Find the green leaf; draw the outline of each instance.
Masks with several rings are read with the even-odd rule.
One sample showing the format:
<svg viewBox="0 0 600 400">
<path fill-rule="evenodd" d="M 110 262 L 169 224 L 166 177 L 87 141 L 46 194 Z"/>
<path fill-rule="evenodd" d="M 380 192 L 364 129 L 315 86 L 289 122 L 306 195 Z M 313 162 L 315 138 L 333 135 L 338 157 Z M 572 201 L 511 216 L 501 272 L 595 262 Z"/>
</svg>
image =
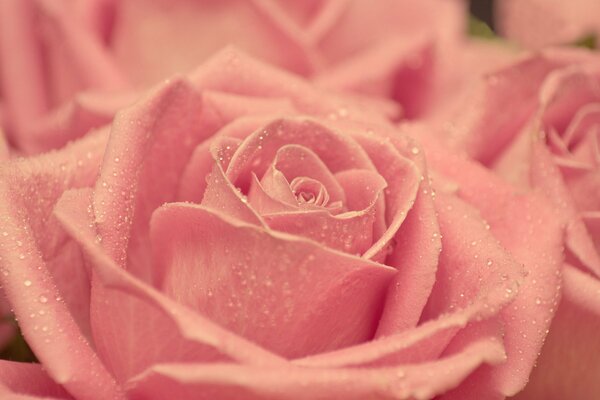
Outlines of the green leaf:
<svg viewBox="0 0 600 400">
<path fill-rule="evenodd" d="M 585 36 L 572 43 L 573 46 L 591 49 L 592 50 L 597 48 L 597 38 L 595 34 L 591 34 L 586 36 Z"/>
<path fill-rule="evenodd" d="M 496 36 L 492 29 L 484 22 L 470 14 L 468 22 L 468 34 L 471 36 L 490 39 L 496 38 Z"/>
</svg>

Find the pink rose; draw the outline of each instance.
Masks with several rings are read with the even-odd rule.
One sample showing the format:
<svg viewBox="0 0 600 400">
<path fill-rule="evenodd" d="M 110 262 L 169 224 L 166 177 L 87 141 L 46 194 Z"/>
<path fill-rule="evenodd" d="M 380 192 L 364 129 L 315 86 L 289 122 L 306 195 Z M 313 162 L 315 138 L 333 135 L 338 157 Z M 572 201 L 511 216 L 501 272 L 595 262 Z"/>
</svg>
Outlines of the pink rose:
<svg viewBox="0 0 600 400">
<path fill-rule="evenodd" d="M 549 326 L 557 300 L 563 229 L 560 219 L 538 193 L 519 193 L 473 162 L 452 155 L 432 141 L 425 150 L 365 104 L 317 90 L 304 81 L 230 50 L 224 51 L 185 78 L 175 78 L 150 91 L 131 106 L 120 110 L 111 125 L 102 127 L 57 151 L 4 164 L 0 181 L 0 279 L 24 334 L 42 365 L 0 361 L 0 390 L 4 395 L 68 399 L 365 399 L 369 398 L 466 399 L 498 398 L 516 393 L 525 385 Z"/>
<path fill-rule="evenodd" d="M 446 141 L 454 151 L 461 151 L 480 161 L 506 179 L 523 188 L 534 188 L 544 193 L 567 223 L 565 242 L 565 264 L 562 270 L 563 297 L 537 369 L 533 371 L 532 382 L 520 398 L 532 399 L 595 398 L 600 391 L 596 378 L 600 364 L 592 351 L 600 346 L 597 335 L 600 318 L 600 194 L 599 142 L 600 126 L 600 58 L 592 52 L 563 49 L 551 49 L 525 56 L 518 62 L 489 74 L 474 86 L 464 102 L 457 103 L 455 114 L 448 117 L 438 138 Z"/>
<path fill-rule="evenodd" d="M 389 97 L 403 105 L 402 115 L 411 117 L 430 110 L 444 76 L 457 61 L 456 51 L 463 39 L 465 7 L 461 1 L 426 0 L 418 1 L 381 0 L 375 3 L 366 0 L 281 2 L 276 0 L 208 0 L 200 1 L 178 0 L 3 0 L 0 4 L 0 88 L 8 134 L 17 149 L 29 154 L 57 148 L 82 135 L 91 127 L 99 127 L 108 122 L 115 110 L 130 103 L 134 97 L 114 95 L 145 88 L 177 73 L 187 73 L 224 46 L 231 44 L 256 57 L 316 81 L 322 86 L 365 94 Z M 64 125 L 73 126 L 69 132 Z"/>
<path fill-rule="evenodd" d="M 573 0 L 569 1 L 555 0 L 496 0 L 497 24 L 500 32 L 506 37 L 527 47 L 537 48 L 553 44 L 570 44 L 589 37 L 597 37 L 600 33 L 600 21 L 597 17 L 600 13 L 600 3 L 595 0 Z"/>
</svg>

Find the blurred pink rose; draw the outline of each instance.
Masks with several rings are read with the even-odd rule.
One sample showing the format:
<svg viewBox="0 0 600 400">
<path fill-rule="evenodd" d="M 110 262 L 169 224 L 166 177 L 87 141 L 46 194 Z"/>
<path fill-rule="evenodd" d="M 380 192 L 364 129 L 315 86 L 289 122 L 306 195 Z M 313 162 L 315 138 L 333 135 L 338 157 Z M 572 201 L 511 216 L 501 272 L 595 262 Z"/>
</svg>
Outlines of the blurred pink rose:
<svg viewBox="0 0 600 400">
<path fill-rule="evenodd" d="M 554 44 L 570 44 L 591 36 L 600 37 L 600 2 L 592 0 L 495 0 L 496 15 L 496 24 L 501 34 L 514 41 L 532 49 Z"/>
<path fill-rule="evenodd" d="M 185 78 L 175 78 L 150 91 L 132 106 L 120 110 L 113 122 L 54 152 L 5 164 L 0 181 L 0 256 L 2 260 L 0 278 L 26 339 L 43 365 L 0 362 L 0 393 L 30 398 L 91 399 L 385 399 L 492 399 L 514 394 L 524 387 L 545 337 L 558 299 L 563 231 L 561 220 L 538 193 L 517 191 L 476 164 L 447 152 L 432 140 L 423 148 L 366 103 L 328 94 L 291 75 L 259 63 L 233 50 L 222 52 Z"/>
<path fill-rule="evenodd" d="M 146 87 L 178 73 L 186 73 L 217 51 L 230 44 L 258 58 L 315 80 L 325 87 L 391 98 L 401 104 L 405 116 L 416 116 L 431 108 L 433 99 L 448 71 L 456 62 L 456 49 L 463 40 L 466 10 L 462 1 L 425 0 L 416 2 L 407 0 L 383 0 L 375 2 L 364 0 L 284 2 L 276 0 L 123 0 L 1 0 L 0 5 L 0 89 L 4 104 L 7 132 L 15 147 L 29 154 L 59 147 L 85 133 L 84 127 L 101 126 L 112 112 L 130 101 L 130 97 L 114 95 Z M 71 131 L 64 131 L 64 125 L 74 125 Z"/>
<path fill-rule="evenodd" d="M 462 102 L 457 102 L 455 112 L 447 115 L 437 138 L 446 142 L 453 151 L 463 152 L 478 160 L 507 180 L 525 189 L 533 188 L 544 193 L 568 224 L 565 238 L 566 262 L 563 270 L 563 298 L 538 367 L 534 370 L 532 382 L 520 398 L 533 399 L 595 398 L 600 391 L 596 377 L 600 364 L 593 350 L 600 347 L 597 332 L 600 321 L 600 187 L 600 58 L 594 53 L 581 50 L 549 49 L 522 57 L 520 61 L 491 73 L 475 85 Z"/>
</svg>

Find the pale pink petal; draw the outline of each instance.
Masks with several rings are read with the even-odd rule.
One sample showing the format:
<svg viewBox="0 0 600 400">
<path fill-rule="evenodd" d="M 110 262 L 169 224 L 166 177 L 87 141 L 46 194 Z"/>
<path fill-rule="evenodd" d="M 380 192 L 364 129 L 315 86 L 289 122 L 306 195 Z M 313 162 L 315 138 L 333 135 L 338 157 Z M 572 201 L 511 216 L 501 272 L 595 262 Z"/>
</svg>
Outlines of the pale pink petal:
<svg viewBox="0 0 600 400">
<path fill-rule="evenodd" d="M 257 96 L 271 98 L 288 98 L 297 110 L 312 115 L 327 117 L 333 120 L 348 119 L 375 122 L 387 121 L 385 113 L 373 104 L 366 102 L 355 102 L 350 96 L 337 96 L 316 88 L 307 82 L 294 75 L 277 69 L 270 65 L 256 61 L 236 49 L 226 48 L 219 52 L 191 74 L 190 79 L 197 87 L 203 90 L 216 90 L 248 96 Z"/>
<path fill-rule="evenodd" d="M 390 138 L 385 136 L 383 130 L 380 136 L 368 135 L 368 130 L 366 135 L 355 132 L 351 135 L 368 154 L 380 175 L 384 178 L 387 183 L 385 211 L 386 215 L 387 229 L 364 255 L 364 257 L 377 259 L 387 252 L 409 211 L 414 204 L 421 175 L 418 167 L 411 159 L 403 155 Z M 396 135 L 398 131 L 392 131 L 392 135 Z"/>
<path fill-rule="evenodd" d="M 160 285 L 172 297 L 245 337 L 287 356 L 298 356 L 350 345 L 369 339 L 375 329 L 378 311 L 382 305 L 382 294 L 394 271 L 387 267 L 327 249 L 314 242 L 248 225 L 200 207 L 180 203 L 164 206 L 155 212 L 151 227 L 153 252 Z"/>
<path fill-rule="evenodd" d="M 600 284 L 597 279 L 570 265 L 566 265 L 563 271 L 563 296 L 557 312 L 551 325 L 550 330 L 537 363 L 537 367 L 533 369 L 529 382 L 524 391 L 513 398 L 521 400 L 535 400 L 539 399 L 560 400 L 569 398 L 578 399 L 594 399 L 600 391 L 600 386 L 597 377 L 600 372 L 600 363 L 597 354 L 600 344 L 598 333 L 600 326 Z"/>
<path fill-rule="evenodd" d="M 423 112 L 428 104 L 432 84 L 434 60 L 433 47 L 429 41 L 429 37 L 412 36 L 407 38 L 395 38 L 388 41 L 383 41 L 375 46 L 369 46 L 367 50 L 353 56 L 336 66 L 324 70 L 315 77 L 316 83 L 328 89 L 337 90 L 352 91 L 375 96 L 390 98 L 400 103 L 403 117 L 413 118 Z"/>
<path fill-rule="evenodd" d="M 109 124 L 119 109 L 133 102 L 137 95 L 133 93 L 117 93 L 83 92 L 78 94 L 69 102 L 31 123 L 25 131 L 19 147 L 28 154 L 39 153 L 64 146 L 70 141 L 80 138 L 91 130 Z"/>
<path fill-rule="evenodd" d="M 94 208 L 99 234 L 107 251 L 123 266 L 127 256 L 140 259 L 129 266 L 142 276 L 147 276 L 145 256 L 140 253 L 147 238 L 147 225 L 152 211 L 159 205 L 174 198 L 178 189 L 179 179 L 194 148 L 215 131 L 220 122 L 203 116 L 201 96 L 184 81 L 176 80 L 164 84 L 130 107 L 120 111 L 114 121 L 100 176 L 95 185 Z"/>
<path fill-rule="evenodd" d="M 149 84 L 176 73 L 186 73 L 226 45 L 233 44 L 252 55 L 299 73 L 306 73 L 310 67 L 304 50 L 299 42 L 282 30 L 268 18 L 252 2 L 233 0 L 214 2 L 207 1 L 195 2 L 184 2 L 155 1 L 150 3 L 138 0 L 121 1 L 117 10 L 112 36 L 111 47 L 119 63 L 137 84 Z"/>
<path fill-rule="evenodd" d="M 264 225 L 262 218 L 252 207 L 248 200 L 229 180 L 223 170 L 223 167 L 218 160 L 223 152 L 219 151 L 215 156 L 212 172 L 206 178 L 207 185 L 201 203 L 204 207 L 225 213 L 231 217 L 249 223 L 259 225 Z M 222 149 L 226 146 L 218 146 Z"/>
<path fill-rule="evenodd" d="M 545 52 L 533 55 L 499 70 L 487 73 L 482 79 L 475 84 L 464 100 L 456 103 L 452 118 L 445 128 L 445 139 L 455 148 L 466 151 L 471 157 L 486 164 L 491 162 L 508 146 L 530 119 L 539 105 L 541 87 L 550 73 L 575 62 L 587 60 L 590 55 L 574 50 L 559 52 Z"/>
<path fill-rule="evenodd" d="M 283 175 L 272 169 L 269 169 L 262 178 L 272 186 L 267 192 L 254 173 L 248 194 L 248 201 L 254 210 L 261 215 L 273 213 L 290 212 L 298 211 L 298 207 L 296 199 L 287 181 Z M 276 189 L 273 188 L 275 182 L 270 181 L 278 178 L 280 184 L 276 185 Z"/>
<path fill-rule="evenodd" d="M 567 227 L 566 244 L 568 249 L 574 254 L 576 258 L 597 275 L 600 275 L 600 256 L 584 224 L 579 215 L 578 211 L 571 195 L 570 194 L 558 169 L 554 163 L 547 149 L 540 143 L 534 143 L 531 158 L 531 178 L 533 186 L 539 188 L 545 194 L 555 207 L 559 209 L 562 215 L 568 223 Z"/>
<path fill-rule="evenodd" d="M 560 277 L 559 270 L 562 259 L 563 227 L 561 218 L 549 204 L 546 198 L 533 194 L 518 195 L 512 186 L 508 185 L 479 165 L 441 149 L 435 143 L 427 142 L 426 150 L 429 164 L 459 185 L 458 196 L 477 208 L 488 223 L 492 232 L 504 247 L 508 249 L 518 262 L 523 263 L 528 274 L 519 289 L 519 293 L 514 303 L 515 309 L 509 308 L 502 312 L 506 327 L 505 341 L 508 360 L 506 364 L 493 370 L 499 391 L 507 395 L 514 394 L 524 386 L 540 349 L 555 310 L 555 305 L 558 299 Z"/>
<path fill-rule="evenodd" d="M 600 14 L 600 4 L 594 0 L 575 0 L 567 2 L 560 0 L 498 0 L 496 4 L 496 20 L 499 30 L 503 35 L 528 47 L 536 48 L 552 44 L 568 44 L 573 43 L 590 35 L 600 35 L 600 23 L 596 17 Z"/>
<path fill-rule="evenodd" d="M 365 151 L 350 137 L 339 130 L 320 121 L 305 117 L 298 117 L 275 120 L 247 137 L 233 157 L 227 169 L 227 176 L 231 182 L 243 190 L 249 187 L 251 171 L 260 176 L 264 173 L 280 148 L 285 145 L 294 144 L 306 147 L 313 151 L 332 173 L 354 168 L 375 170 Z M 331 153 L 332 148 L 337 150 Z"/>
<path fill-rule="evenodd" d="M 273 167 L 282 173 L 290 183 L 294 178 L 301 177 L 306 177 L 314 179 L 322 183 L 329 195 L 331 203 L 338 201 L 345 203 L 346 199 L 342 188 L 333 175 L 321 159 L 309 148 L 293 144 L 282 146 L 277 152 L 276 156 L 273 162 Z M 358 208 L 351 208 L 357 210 L 367 207 L 365 205 Z"/>
<path fill-rule="evenodd" d="M 249 116 L 236 118 L 219 130 L 214 135 L 203 142 L 195 148 L 181 176 L 179 192 L 177 199 L 199 203 L 202 199 L 206 186 L 206 182 L 205 177 L 211 172 L 214 165 L 214 158 L 210 151 L 214 138 L 221 137 L 227 137 L 232 139 L 226 144 L 237 150 L 242 140 L 261 127 L 273 120 L 272 116 Z"/>
<path fill-rule="evenodd" d="M 92 89 L 112 91 L 125 89 L 129 86 L 127 80 L 117 66 L 98 36 L 79 20 L 71 3 L 65 0 L 36 0 L 38 11 L 41 17 L 39 23 L 42 27 L 42 32 L 40 36 L 40 44 L 44 44 L 44 53 L 46 57 L 46 71 L 49 75 L 47 81 L 50 100 L 53 104 L 58 104 L 70 98 L 79 91 L 83 89 Z"/>
<path fill-rule="evenodd" d="M 63 273 L 69 274 L 69 268 L 84 268 L 75 258 L 69 259 L 67 268 L 55 271 L 50 270 L 51 263 L 47 263 L 68 239 L 58 224 L 51 216 L 53 205 L 66 188 L 92 184 L 96 176 L 106 137 L 105 132 L 100 131 L 58 152 L 48 154 L 37 159 L 16 161 L 4 168 L 1 183 L 3 232 L 0 236 L 0 250 L 2 258 L 2 280 L 4 290 L 17 318 L 24 336 L 38 358 L 46 367 L 50 376 L 74 395 L 92 399 L 121 398 L 120 392 L 114 381 L 95 354 L 70 311 L 73 302 L 85 302 L 85 298 L 63 297 L 61 291 L 78 296 L 85 296 L 85 287 L 81 287 L 82 291 L 67 289 L 72 285 L 77 288 L 78 281 L 63 277 Z"/>
<path fill-rule="evenodd" d="M 475 302 L 482 302 L 498 312 L 499 306 L 515 296 L 524 274 L 521 266 L 501 245 L 486 227 L 486 223 L 474 208 L 452 195 L 438 194 L 435 204 L 442 237 L 442 247 L 435 283 L 422 317 L 425 320 L 465 307 Z"/>
<path fill-rule="evenodd" d="M 0 2 L 0 49 L 1 53 L 0 62 L 0 78 L 2 82 L 2 93 L 6 109 L 6 125 L 11 126 L 11 131 L 7 132 L 15 143 L 20 143 L 22 132 L 32 120 L 36 119 L 46 111 L 47 107 L 46 89 L 44 85 L 43 66 L 40 47 L 33 29 L 35 22 L 33 0 L 9 0 Z"/>
<path fill-rule="evenodd" d="M 481 321 L 491 321 L 492 326 L 498 327 L 496 310 L 492 310 L 482 301 L 477 301 L 468 306 L 430 321 L 425 322 L 416 327 L 362 344 L 330 352 L 318 354 L 292 361 L 296 364 L 309 367 L 321 367 L 325 368 L 338 367 L 376 367 L 391 366 L 399 364 L 427 362 L 437 360 L 445 351 L 448 355 L 449 344 L 454 344 L 453 339 L 462 331 L 475 332 L 472 325 L 482 323 Z M 506 298 L 497 303 L 498 308 L 504 306 L 511 301 Z M 502 330 L 494 328 L 495 332 L 487 336 L 492 337 Z"/>
<path fill-rule="evenodd" d="M 0 360 L 0 383 L 1 387 L 0 391 L 4 400 L 6 393 L 1 393 L 1 389 L 6 389 L 12 394 L 17 394 L 35 396 L 40 396 L 44 398 L 71 399 L 68 393 L 49 376 L 40 364 L 13 362 L 12 361 Z"/>
<path fill-rule="evenodd" d="M 258 178 L 254 172 L 251 174 L 257 179 L 253 179 L 249 192 L 249 197 L 253 194 L 261 196 L 261 192 L 273 202 L 279 203 L 279 208 L 283 207 L 285 211 L 291 208 L 295 211 L 298 211 L 298 202 L 287 178 L 282 172 L 276 169 L 274 165 L 270 165 L 267 170 L 258 182 Z M 256 210 L 262 214 L 270 212 L 271 211 L 262 207 Z M 254 203 L 251 196 L 249 200 L 254 207 Z"/>
<path fill-rule="evenodd" d="M 455 40 L 462 34 L 465 10 L 464 5 L 459 2 L 427 0 L 416 2 L 408 1 L 384 0 L 373 3 L 367 0 L 350 0 L 343 12 L 331 29 L 324 34 L 319 43 L 321 50 L 329 60 L 337 62 L 372 46 L 375 42 L 387 39 L 394 36 L 399 37 L 411 35 L 427 35 L 438 40 L 443 43 Z"/>
<path fill-rule="evenodd" d="M 378 126 L 367 130 L 367 134 L 351 131 L 353 137 L 367 152 L 375 164 L 378 171 L 388 184 L 386 192 L 386 217 L 389 228 L 370 251 L 376 250 L 379 254 L 373 253 L 374 260 L 384 256 L 387 264 L 398 268 L 398 274 L 390 286 L 383 315 L 378 328 L 378 337 L 396 333 L 416 325 L 434 282 L 440 245 L 440 240 L 433 203 L 422 150 L 416 143 L 395 129 Z"/>
<path fill-rule="evenodd" d="M 336 183 L 346 198 L 345 208 L 350 211 L 331 210 L 328 206 L 304 205 L 294 199 L 297 204 L 293 209 L 287 208 L 280 211 L 262 214 L 266 223 L 273 229 L 306 237 L 321 243 L 325 246 L 352 254 L 361 255 L 372 246 L 374 238 L 381 234 L 382 229 L 385 229 L 383 190 L 387 185 L 383 178 L 375 172 L 367 170 L 356 170 L 352 169 L 337 173 L 334 178 L 340 183 Z M 300 178 L 296 178 L 293 184 Z"/>
<path fill-rule="evenodd" d="M 360 400 L 374 398 L 402 399 L 407 398 L 429 399 L 454 387 L 482 364 L 496 364 L 505 360 L 501 345 L 497 341 L 483 340 L 472 345 L 461 352 L 436 361 L 414 365 L 410 364 L 384 368 L 359 369 L 345 368 L 301 368 L 290 366 L 284 366 L 277 368 L 248 368 L 233 364 L 184 364 L 158 365 L 130 381 L 129 394 L 151 400 L 172 396 L 183 400 L 225 398 L 232 400 L 306 400 L 331 399 Z"/>
<path fill-rule="evenodd" d="M 66 192 L 57 205 L 55 213 L 71 236 L 81 245 L 88 257 L 94 272 L 94 291 L 103 300 L 92 305 L 92 320 L 96 322 L 94 333 L 96 349 L 118 379 L 122 381 L 158 362 L 192 362 L 227 361 L 261 365 L 284 362 L 271 353 L 267 352 L 221 328 L 192 310 L 175 302 L 120 268 L 97 242 L 93 228 L 93 214 L 89 214 L 93 191 L 89 189 Z"/>
</svg>

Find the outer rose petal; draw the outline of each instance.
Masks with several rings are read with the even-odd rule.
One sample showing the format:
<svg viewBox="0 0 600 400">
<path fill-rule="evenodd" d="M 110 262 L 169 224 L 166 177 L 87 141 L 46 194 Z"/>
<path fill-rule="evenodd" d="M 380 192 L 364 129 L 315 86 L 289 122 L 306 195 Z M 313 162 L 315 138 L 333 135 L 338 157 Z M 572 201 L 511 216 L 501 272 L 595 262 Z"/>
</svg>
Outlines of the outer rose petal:
<svg viewBox="0 0 600 400">
<path fill-rule="evenodd" d="M 388 228 L 370 250 L 369 255 L 375 259 L 386 258 L 386 263 L 397 268 L 398 274 L 390 286 L 383 315 L 378 328 L 378 337 L 398 332 L 416 325 L 434 283 L 440 244 L 439 229 L 437 225 L 423 154 L 419 146 L 405 136 L 399 136 L 397 130 L 388 131 L 382 127 L 377 126 L 367 129 L 367 134 L 350 131 L 356 141 L 360 143 L 373 161 L 378 171 L 388 184 L 385 209 Z M 387 254 L 386 249 L 391 249 L 391 253 Z M 379 135 L 374 135 L 375 130 Z"/>
<path fill-rule="evenodd" d="M 47 109 L 45 88 L 44 90 L 42 63 L 33 28 L 33 7 L 31 0 L 8 0 L 0 2 L 0 41 L 1 61 L 0 76 L 2 80 L 3 98 L 7 113 L 8 123 L 17 133 L 13 139 L 19 144 L 20 138 L 19 133 L 26 127 L 28 123 L 43 114 Z"/>
<path fill-rule="evenodd" d="M 600 385 L 597 378 L 600 371 L 600 362 L 597 356 L 597 350 L 600 346 L 598 332 L 600 328 L 600 282 L 595 278 L 567 264 L 563 272 L 563 297 L 551 326 L 549 333 L 536 366 L 533 370 L 529 382 L 524 391 L 517 395 L 514 399 L 525 400 L 535 400 L 539 399 L 560 400 L 569 398 L 578 399 L 595 399 L 600 391 Z"/>
<path fill-rule="evenodd" d="M 175 73 L 186 73 L 215 52 L 231 43 L 257 57 L 276 65 L 283 66 L 293 71 L 306 73 L 310 68 L 308 58 L 300 40 L 293 38 L 263 14 L 261 8 L 248 1 L 231 0 L 215 2 L 182 2 L 156 1 L 149 3 L 137 0 L 127 0 L 118 4 L 112 42 L 112 47 L 120 64 L 138 84 L 148 84 Z"/>
<path fill-rule="evenodd" d="M 159 285 L 172 297 L 232 330 L 285 356 L 294 357 L 346 346 L 369 339 L 374 331 L 385 288 L 394 271 L 390 268 L 330 250 L 314 242 L 247 225 L 196 206 L 172 203 L 154 212 L 151 229 L 154 259 L 160 276 Z"/>
<path fill-rule="evenodd" d="M 32 396 L 43 396 L 44 399 L 52 397 L 52 399 L 71 399 L 71 396 L 59 385 L 49 377 L 40 364 L 22 363 L 0 360 L 0 394 L 4 400 L 10 394 L 16 394 Z"/>
<path fill-rule="evenodd" d="M 224 398 L 235 400 L 306 400 L 329 399 L 360 400 L 373 398 L 398 399 L 418 398 L 423 399 L 431 398 L 455 386 L 478 367 L 484 363 L 495 364 L 502 361 L 504 357 L 501 347 L 497 341 L 483 340 L 467 347 L 464 351 L 433 362 L 384 368 L 352 369 L 301 368 L 289 366 L 284 366 L 277 368 L 248 368 L 234 364 L 174 365 L 158 365 L 142 374 L 130 382 L 130 395 L 151 399 L 161 399 L 167 396 L 174 396 L 182 400 Z"/>
<path fill-rule="evenodd" d="M 134 102 L 138 94 L 132 92 L 120 93 L 80 92 L 71 101 L 55 109 L 38 120 L 31 122 L 21 136 L 19 143 L 21 149 L 28 154 L 35 154 L 64 146 L 70 141 L 75 140 L 83 136 L 93 129 L 109 124 L 119 109 Z"/>
<path fill-rule="evenodd" d="M 3 232 L 0 236 L 0 251 L 3 262 L 3 288 L 19 322 L 23 333 L 34 352 L 47 368 L 49 375 L 74 395 L 92 399 L 121 398 L 120 390 L 98 358 L 80 329 L 70 309 L 73 302 L 86 302 L 85 298 L 76 296 L 85 293 L 85 289 L 72 291 L 73 298 L 62 290 L 78 283 L 60 275 L 61 271 L 51 271 L 44 258 L 52 258 L 54 254 L 66 240 L 65 234 L 51 217 L 51 210 L 58 196 L 67 188 L 91 183 L 95 177 L 106 135 L 100 132 L 58 152 L 48 154 L 38 159 L 18 161 L 5 166 L 0 183 Z M 61 272 L 84 267 L 74 258 L 68 260 L 68 267 Z M 74 155 L 84 155 L 82 159 Z"/>
<path fill-rule="evenodd" d="M 118 267 L 96 240 L 93 225 L 93 214 L 90 214 L 92 194 L 90 189 L 66 192 L 56 206 L 55 213 L 67 231 L 82 247 L 94 269 L 93 281 L 96 292 L 103 299 L 92 308 L 93 317 L 103 322 L 94 331 L 97 350 L 119 380 L 124 380 L 156 363 L 167 362 L 196 362 L 229 361 L 247 364 L 263 365 L 283 363 L 282 359 L 262 349 L 227 331 L 201 316 L 196 312 L 175 302 L 145 283 Z M 143 334 L 145 341 L 138 340 Z"/>
<path fill-rule="evenodd" d="M 120 70 L 100 39 L 96 34 L 83 24 L 71 2 L 63 0 L 36 0 L 40 21 L 35 21 L 45 27 L 39 39 L 46 56 L 46 69 L 49 76 L 47 83 L 51 102 L 55 104 L 63 102 L 81 90 L 103 90 L 110 91 L 128 89 L 128 81 Z"/>
<path fill-rule="evenodd" d="M 536 48 L 551 44 L 566 44 L 574 42 L 591 34 L 600 35 L 600 23 L 597 18 L 600 13 L 600 4 L 594 0 L 575 0 L 567 2 L 560 0 L 500 0 L 496 2 L 497 24 L 501 33 L 511 39 L 517 41 L 526 46 Z"/>
<path fill-rule="evenodd" d="M 519 294 L 515 302 L 516 310 L 508 309 L 503 312 L 506 328 L 505 342 L 507 347 L 508 362 L 494 371 L 496 383 L 499 391 L 508 395 L 516 393 L 525 385 L 527 378 L 536 358 L 555 310 L 560 290 L 560 273 L 559 269 L 562 258 L 563 228 L 561 219 L 543 197 L 533 194 L 523 196 L 514 193 L 514 189 L 475 163 L 440 150 L 436 144 L 427 141 L 427 152 L 428 160 L 435 169 L 459 184 L 459 196 L 480 210 L 481 214 L 489 223 L 492 231 L 499 240 L 514 256 L 516 260 L 524 264 L 528 275 L 520 287 Z"/>
</svg>

